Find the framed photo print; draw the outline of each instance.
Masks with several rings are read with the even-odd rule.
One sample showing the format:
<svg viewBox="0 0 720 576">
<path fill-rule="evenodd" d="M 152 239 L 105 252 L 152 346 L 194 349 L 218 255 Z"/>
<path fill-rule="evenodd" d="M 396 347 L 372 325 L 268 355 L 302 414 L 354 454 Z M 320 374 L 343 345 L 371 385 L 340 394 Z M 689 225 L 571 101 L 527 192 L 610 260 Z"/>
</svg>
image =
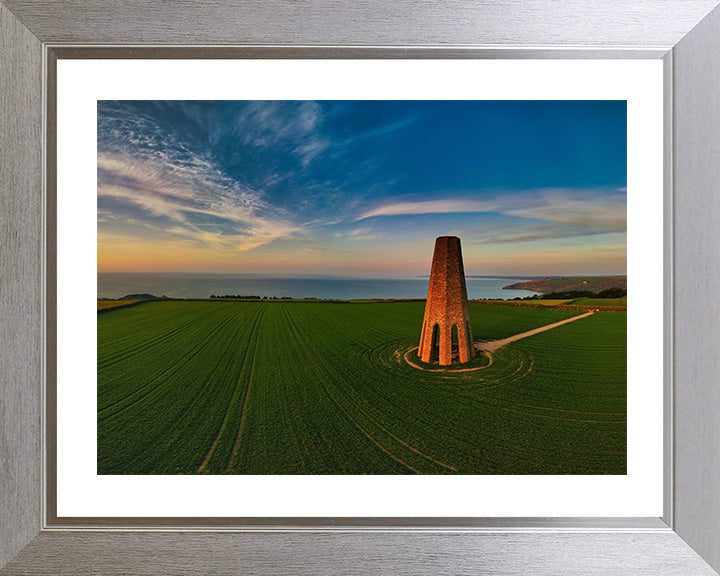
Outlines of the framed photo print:
<svg viewBox="0 0 720 576">
<path fill-rule="evenodd" d="M 520 574 L 530 562 L 542 573 L 558 573 L 715 574 L 720 507 L 712 495 L 720 483 L 714 323 L 719 309 L 705 298 L 718 272 L 711 255 L 718 232 L 713 220 L 720 76 L 715 59 L 720 18 L 714 2 L 618 3 L 603 10 L 589 4 L 577 7 L 585 17 L 559 27 L 570 6 L 526 6 L 510 20 L 511 38 L 491 18 L 501 6 L 466 4 L 440 13 L 437 6 L 407 4 L 369 9 L 340 5 L 298 15 L 284 6 L 236 6 L 124 8 L 43 7 L 15 1 L 0 5 L 5 54 L 3 94 L 3 250 L 5 331 L 2 458 L 2 573 L 371 572 Z M 358 9 L 368 28 L 344 23 Z M 417 12 L 416 25 L 398 26 L 401 16 Z"/>
</svg>

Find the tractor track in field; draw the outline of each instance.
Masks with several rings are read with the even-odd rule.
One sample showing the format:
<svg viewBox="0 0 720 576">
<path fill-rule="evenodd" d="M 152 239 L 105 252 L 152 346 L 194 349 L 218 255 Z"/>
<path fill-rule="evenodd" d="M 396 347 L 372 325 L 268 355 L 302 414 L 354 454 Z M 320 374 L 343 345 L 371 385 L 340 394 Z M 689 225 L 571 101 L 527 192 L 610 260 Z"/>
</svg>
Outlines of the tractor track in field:
<svg viewBox="0 0 720 576">
<path fill-rule="evenodd" d="M 508 407 L 493 403 L 488 405 L 499 409 L 532 417 L 536 417 L 564 421 L 587 423 L 619 424 L 627 424 L 626 420 L 602 420 L 588 419 L 570 418 L 545 414 L 541 414 L 534 412 L 529 412 L 520 410 L 516 410 Z"/>
<path fill-rule="evenodd" d="M 226 468 L 226 472 L 229 472 L 234 462 L 240 447 L 241 438 L 246 418 L 247 408 L 257 356 L 258 348 L 259 348 L 258 343 L 262 325 L 262 318 L 266 309 L 265 307 L 260 316 L 256 333 L 255 342 L 252 360 L 242 408 L 241 417 L 238 431 L 228 464 Z"/>
<path fill-rule="evenodd" d="M 299 338 L 298 337 L 299 329 L 291 317 L 286 308 L 283 309 L 292 328 L 299 346 L 308 364 L 318 380 L 332 400 L 361 432 L 384 452 L 399 463 L 418 474 L 424 474 L 412 466 L 393 453 L 376 439 L 356 421 L 348 411 L 337 399 L 331 392 L 316 370 Z M 401 439 L 388 430 L 378 422 L 356 403 L 353 402 L 354 407 L 378 427 L 408 449 L 422 457 L 436 464 L 452 471 L 457 472 L 456 468 L 441 462 L 422 452 Z"/>
<path fill-rule="evenodd" d="M 491 385 L 482 387 L 482 391 L 495 388 L 503 387 L 511 384 L 523 378 L 529 374 L 533 370 L 534 366 L 534 360 L 530 359 L 530 364 L 526 371 L 512 379 L 500 382 L 496 384 Z M 520 364 L 516 370 L 512 373 L 506 377 L 515 375 L 522 370 L 524 361 L 521 357 Z"/>
<path fill-rule="evenodd" d="M 236 318 L 237 314 L 228 315 L 226 319 L 218 324 L 202 341 L 183 355 L 178 361 L 147 383 L 126 396 L 106 406 L 98 411 L 98 422 L 103 421 L 120 413 L 126 410 L 162 386 L 167 380 L 162 378 L 172 372 L 171 375 L 177 372 L 205 348 L 219 331 Z M 128 404 L 109 414 L 101 416 L 102 413 L 136 395 L 158 381 L 160 382 Z"/>
<path fill-rule="evenodd" d="M 593 415 L 597 414 L 601 415 L 620 416 L 626 416 L 626 412 L 610 412 L 604 411 L 576 410 L 560 408 L 552 408 L 534 405 L 527 404 L 518 402 L 513 402 L 514 405 L 519 406 L 541 410 L 555 411 L 567 413 L 588 414 Z"/>
<path fill-rule="evenodd" d="M 225 430 L 233 406 L 240 388 L 240 382 L 250 350 L 250 346 L 248 346 L 245 352 L 242 364 L 239 371 L 235 386 L 219 431 L 205 458 L 197 471 L 203 472 L 214 452 Z M 259 324 L 266 309 L 264 308 L 256 317 L 251 330 L 251 338 L 256 337 L 256 348 L 257 346 L 257 337 L 259 333 Z"/>
<path fill-rule="evenodd" d="M 168 332 L 146 341 L 138 347 L 133 348 L 117 357 L 98 366 L 98 371 L 107 369 L 120 362 L 125 361 L 143 352 L 148 349 L 169 339 L 178 333 L 186 330 L 190 327 L 203 321 L 215 311 L 192 319 L 188 322 L 177 327 Z"/>
</svg>

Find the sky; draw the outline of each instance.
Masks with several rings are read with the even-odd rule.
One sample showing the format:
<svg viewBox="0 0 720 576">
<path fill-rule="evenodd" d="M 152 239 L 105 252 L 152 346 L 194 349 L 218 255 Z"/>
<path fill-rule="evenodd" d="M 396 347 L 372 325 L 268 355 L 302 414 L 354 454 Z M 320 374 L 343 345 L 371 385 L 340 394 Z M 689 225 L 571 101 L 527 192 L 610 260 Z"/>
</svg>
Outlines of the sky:
<svg viewBox="0 0 720 576">
<path fill-rule="evenodd" d="M 435 237 L 443 235 L 460 236 L 466 274 L 527 276 L 626 274 L 626 240 L 627 123 L 625 101 L 99 101 L 98 106 L 98 268 L 100 272 L 189 272 L 259 274 L 298 274 L 385 277 L 429 274 Z"/>
</svg>

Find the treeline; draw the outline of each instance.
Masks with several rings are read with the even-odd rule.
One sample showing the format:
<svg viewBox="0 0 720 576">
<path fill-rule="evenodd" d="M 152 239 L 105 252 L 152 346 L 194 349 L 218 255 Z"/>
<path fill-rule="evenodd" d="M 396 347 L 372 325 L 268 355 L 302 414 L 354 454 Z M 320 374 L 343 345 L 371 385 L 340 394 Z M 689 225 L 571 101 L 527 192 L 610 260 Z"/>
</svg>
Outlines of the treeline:
<svg viewBox="0 0 720 576">
<path fill-rule="evenodd" d="M 544 293 L 540 295 L 537 294 L 523 298 L 517 297 L 513 300 L 528 300 L 561 299 L 594 298 L 605 299 L 626 297 L 628 291 L 623 288 L 615 287 L 596 292 L 585 290 L 576 290 Z"/>
<path fill-rule="evenodd" d="M 210 299 L 222 299 L 245 300 L 291 300 L 294 298 L 287 296 L 283 297 L 271 296 L 272 297 L 264 296 L 262 297 L 258 295 L 216 295 L 212 294 L 214 295 L 210 295 Z"/>
</svg>

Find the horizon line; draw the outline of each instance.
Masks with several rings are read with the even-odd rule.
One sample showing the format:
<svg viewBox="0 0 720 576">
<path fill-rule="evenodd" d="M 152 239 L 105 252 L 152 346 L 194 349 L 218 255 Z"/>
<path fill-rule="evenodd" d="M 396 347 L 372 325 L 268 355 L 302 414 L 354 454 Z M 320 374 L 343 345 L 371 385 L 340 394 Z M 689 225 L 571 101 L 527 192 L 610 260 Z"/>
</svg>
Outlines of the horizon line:
<svg viewBox="0 0 720 576">
<path fill-rule="evenodd" d="M 420 274 L 386 275 L 334 273 L 302 273 L 294 272 L 290 273 L 278 272 L 269 273 L 265 272 L 228 272 L 180 270 L 174 271 L 158 271 L 136 270 L 129 271 L 117 270 L 97 270 L 97 274 L 151 274 L 155 275 L 186 274 L 234 275 L 243 276 L 287 276 L 352 277 L 357 278 L 361 277 L 378 278 L 417 278 L 430 277 L 428 273 Z M 504 274 L 491 274 L 469 273 L 465 272 L 465 277 L 500 278 L 563 278 L 586 277 L 626 277 L 628 273 L 585 273 L 563 274 L 520 274 L 516 273 Z"/>
</svg>

